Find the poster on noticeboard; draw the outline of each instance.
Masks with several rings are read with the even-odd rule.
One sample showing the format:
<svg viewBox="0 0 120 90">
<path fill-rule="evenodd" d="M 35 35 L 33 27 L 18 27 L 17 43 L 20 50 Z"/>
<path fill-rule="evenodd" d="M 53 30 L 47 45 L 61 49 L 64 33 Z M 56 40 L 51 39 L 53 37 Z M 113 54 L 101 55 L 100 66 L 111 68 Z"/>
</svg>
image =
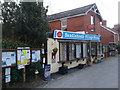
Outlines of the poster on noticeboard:
<svg viewBox="0 0 120 90">
<path fill-rule="evenodd" d="M 41 58 L 40 56 L 42 56 L 40 54 L 40 50 L 32 50 L 32 62 L 37 62 L 42 59 Z"/>
<path fill-rule="evenodd" d="M 25 67 L 25 65 L 29 65 L 30 63 L 30 49 L 28 48 L 18 48 L 17 53 L 17 61 L 18 69 L 21 69 Z"/>
<path fill-rule="evenodd" d="M 2 67 L 11 66 L 14 64 L 16 64 L 16 52 L 12 52 L 11 51 L 7 52 L 2 52 Z"/>
</svg>

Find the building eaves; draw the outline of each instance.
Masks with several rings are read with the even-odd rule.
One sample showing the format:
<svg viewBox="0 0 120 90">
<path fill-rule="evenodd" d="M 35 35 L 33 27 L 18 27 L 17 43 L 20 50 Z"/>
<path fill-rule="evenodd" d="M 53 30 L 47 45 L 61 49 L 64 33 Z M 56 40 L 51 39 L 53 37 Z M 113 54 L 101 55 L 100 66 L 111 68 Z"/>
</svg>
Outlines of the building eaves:
<svg viewBox="0 0 120 90">
<path fill-rule="evenodd" d="M 58 13 L 50 15 L 47 16 L 48 21 L 58 20 L 62 18 L 75 16 L 78 15 L 83 15 L 87 13 L 85 12 L 88 12 L 92 6 L 97 5 L 95 4 L 92 4 L 82 7 L 70 10 Z"/>
<path fill-rule="evenodd" d="M 114 34 L 118 34 L 118 33 L 113 31 L 111 28 L 101 25 L 101 27 L 102 27 L 111 32 Z"/>
</svg>

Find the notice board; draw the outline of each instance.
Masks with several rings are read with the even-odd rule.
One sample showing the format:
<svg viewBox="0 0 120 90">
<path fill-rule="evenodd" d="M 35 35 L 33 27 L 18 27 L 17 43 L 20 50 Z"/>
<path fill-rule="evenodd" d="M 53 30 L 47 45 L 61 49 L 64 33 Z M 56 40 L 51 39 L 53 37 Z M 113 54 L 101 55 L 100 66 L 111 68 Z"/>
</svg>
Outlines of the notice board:
<svg viewBox="0 0 120 90">
<path fill-rule="evenodd" d="M 37 62 L 42 59 L 41 58 L 40 56 L 42 56 L 40 54 L 40 50 L 32 50 L 32 62 Z"/>
<path fill-rule="evenodd" d="M 6 51 L 8 52 L 2 52 L 2 67 L 13 66 L 11 65 L 16 64 L 16 52 L 14 51 L 8 51 L 10 52 Z"/>
<path fill-rule="evenodd" d="M 17 61 L 18 69 L 20 69 L 24 68 L 25 65 L 29 65 L 30 63 L 30 50 L 28 49 L 29 50 L 23 49 L 18 49 L 17 52 Z"/>
</svg>

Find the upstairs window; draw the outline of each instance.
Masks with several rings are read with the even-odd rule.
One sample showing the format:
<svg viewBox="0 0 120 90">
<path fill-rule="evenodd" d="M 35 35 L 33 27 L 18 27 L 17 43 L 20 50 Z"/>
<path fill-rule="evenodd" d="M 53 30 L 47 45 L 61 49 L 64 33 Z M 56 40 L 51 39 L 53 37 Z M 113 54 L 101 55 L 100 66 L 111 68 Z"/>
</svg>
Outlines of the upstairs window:
<svg viewBox="0 0 120 90">
<path fill-rule="evenodd" d="M 95 18 L 92 14 L 91 19 L 91 25 L 94 25 L 95 27 Z M 91 31 L 95 31 L 95 28 L 91 30 Z"/>
<path fill-rule="evenodd" d="M 61 22 L 61 30 L 66 31 L 67 27 L 67 19 L 62 19 Z"/>
</svg>

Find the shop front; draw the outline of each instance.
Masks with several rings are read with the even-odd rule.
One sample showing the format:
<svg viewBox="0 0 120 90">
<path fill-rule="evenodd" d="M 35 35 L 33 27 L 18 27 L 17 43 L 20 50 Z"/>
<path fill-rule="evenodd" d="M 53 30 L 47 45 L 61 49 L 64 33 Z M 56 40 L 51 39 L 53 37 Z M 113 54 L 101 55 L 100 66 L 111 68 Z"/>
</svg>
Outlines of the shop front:
<svg viewBox="0 0 120 90">
<path fill-rule="evenodd" d="M 47 64 L 50 64 L 51 66 L 51 73 L 53 73 L 58 72 L 60 67 L 62 67 L 63 64 L 68 67 L 68 69 L 75 67 L 81 64 L 83 64 L 83 65 L 87 63 L 91 58 L 91 56 L 97 57 L 100 54 L 102 54 L 102 49 L 101 45 L 102 45 L 100 41 L 100 36 L 96 35 L 85 34 L 81 34 L 76 32 L 70 32 L 58 30 L 55 30 L 53 34 L 53 38 L 48 38 L 47 45 Z M 56 53 L 55 51 L 56 48 Z"/>
</svg>

